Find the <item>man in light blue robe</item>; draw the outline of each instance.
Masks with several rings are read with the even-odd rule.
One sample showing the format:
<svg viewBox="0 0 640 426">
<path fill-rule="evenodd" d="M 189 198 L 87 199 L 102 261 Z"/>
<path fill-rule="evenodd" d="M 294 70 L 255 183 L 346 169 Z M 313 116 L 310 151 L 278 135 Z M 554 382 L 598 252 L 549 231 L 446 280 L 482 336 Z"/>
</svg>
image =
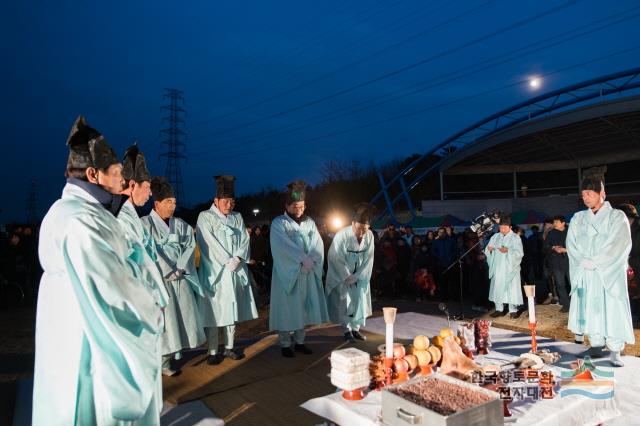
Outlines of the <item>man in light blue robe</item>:
<svg viewBox="0 0 640 426">
<path fill-rule="evenodd" d="M 235 324 L 257 318 L 258 316 L 248 272 L 249 250 L 250 240 L 241 214 L 233 211 L 235 201 L 234 176 L 216 176 L 217 193 L 213 204 L 209 210 L 200 213 L 197 222 L 196 237 L 201 253 L 199 273 L 199 282 L 205 290 L 205 298 L 199 298 L 200 311 L 208 342 L 209 356 L 206 363 L 213 365 L 221 363 L 225 357 L 235 360 L 240 360 L 245 356 L 241 351 L 234 348 Z M 218 347 L 219 342 L 218 329 L 223 329 L 225 352 L 219 352 Z"/>
<path fill-rule="evenodd" d="M 569 258 L 571 289 L 571 298 L 568 327 L 576 336 L 576 340 L 580 342 L 583 335 L 587 335 L 592 347 L 589 355 L 596 358 L 605 356 L 603 349 L 605 345 L 610 350 L 610 361 L 615 366 L 624 366 L 620 355 L 625 343 L 631 344 L 635 343 L 627 284 L 628 255 L 631 249 L 631 241 L 629 224 L 623 211 L 613 209 L 609 203 L 605 201 L 604 176 L 597 175 L 585 177 L 582 186 L 582 199 L 588 209 L 575 214 L 570 222 L 566 246 Z"/>
<path fill-rule="evenodd" d="M 500 215 L 499 232 L 491 237 L 484 251 L 488 261 L 490 283 L 489 298 L 495 305 L 495 312 L 490 315 L 496 317 L 506 315 L 509 311 L 511 319 L 519 318 L 518 308 L 523 303 L 520 274 L 521 264 L 524 253 L 521 238 L 511 230 L 511 218 L 507 215 Z"/>
<path fill-rule="evenodd" d="M 324 253 L 324 247 L 321 237 L 313 220 L 305 214 L 306 183 L 302 181 L 289 183 L 286 198 L 286 212 L 272 221 L 270 232 L 270 241 L 273 258 L 273 265 L 270 304 L 269 328 L 278 332 L 282 356 L 293 357 L 295 351 L 310 355 L 312 351 L 304 345 L 305 333 L 305 326 L 327 322 L 328 316 L 322 280 Z"/>
<path fill-rule="evenodd" d="M 177 375 L 180 371 L 172 367 L 172 359 L 180 360 L 183 349 L 195 348 L 204 343 L 205 339 L 198 309 L 197 297 L 205 297 L 199 282 L 194 260 L 196 242 L 193 230 L 186 222 L 173 216 L 176 206 L 176 200 L 171 185 L 162 177 L 152 178 L 151 185 L 154 201 L 154 208 L 149 215 L 142 218 L 142 222 L 153 240 L 157 251 L 157 264 L 163 276 L 169 295 L 168 305 L 164 309 L 165 321 L 160 350 L 163 357 L 163 375 L 170 376 Z"/>
<path fill-rule="evenodd" d="M 32 425 L 158 425 L 162 400 L 157 400 L 156 386 L 160 367 L 155 349 L 161 329 L 161 310 L 147 289 L 133 275 L 135 265 L 126 261 L 130 249 L 115 216 L 125 198 L 117 194 L 122 190 L 121 165 L 106 140 L 80 116 L 74 125 L 68 141 L 70 152 L 66 173 L 68 179 L 61 198 L 54 203 L 43 220 L 40 233 L 39 256 L 44 271 L 41 281 L 37 308 Z"/>
<path fill-rule="evenodd" d="M 156 263 L 157 255 L 155 244 L 148 231 L 144 226 L 135 208 L 146 204 L 151 195 L 150 184 L 151 177 L 146 166 L 146 161 L 136 143 L 127 149 L 124 156 L 122 174 L 125 181 L 125 188 L 121 193 L 129 197 L 118 215 L 118 219 L 133 250 L 130 256 L 131 260 L 140 265 L 140 278 L 149 288 L 160 307 L 165 307 L 168 303 L 169 296 L 164 284 L 160 271 Z"/>
<path fill-rule="evenodd" d="M 375 247 L 373 233 L 369 230 L 373 217 L 373 207 L 366 203 L 360 203 L 355 208 L 355 212 L 351 225 L 344 228 L 335 234 L 328 252 L 328 267 L 326 281 L 326 292 L 328 313 L 332 322 L 342 325 L 345 340 L 354 343 L 355 339 L 366 340 L 365 336 L 359 332 L 360 327 L 364 326 L 366 318 L 372 314 L 371 301 L 370 281 L 373 267 Z"/>
</svg>

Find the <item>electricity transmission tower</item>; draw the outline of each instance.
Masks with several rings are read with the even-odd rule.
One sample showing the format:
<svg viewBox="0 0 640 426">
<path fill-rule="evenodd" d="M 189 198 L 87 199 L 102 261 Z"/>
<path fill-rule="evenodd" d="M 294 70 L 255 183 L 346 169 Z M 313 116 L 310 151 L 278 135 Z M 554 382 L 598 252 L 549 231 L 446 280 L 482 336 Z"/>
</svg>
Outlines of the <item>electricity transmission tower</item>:
<svg viewBox="0 0 640 426">
<path fill-rule="evenodd" d="M 166 111 L 166 115 L 162 117 L 162 124 L 167 123 L 167 127 L 162 129 L 160 132 L 165 138 L 161 143 L 167 146 L 166 152 L 162 153 L 160 157 L 166 157 L 167 161 L 165 171 L 165 176 L 174 189 L 176 197 L 179 203 L 184 206 L 186 202 L 184 191 L 180 164 L 181 160 L 185 160 L 186 156 L 182 152 L 185 145 L 182 138 L 187 135 L 183 130 L 185 110 L 182 107 L 184 104 L 183 92 L 177 89 L 165 88 L 165 92 L 162 99 L 168 99 L 168 104 L 163 106 L 162 110 Z"/>
</svg>

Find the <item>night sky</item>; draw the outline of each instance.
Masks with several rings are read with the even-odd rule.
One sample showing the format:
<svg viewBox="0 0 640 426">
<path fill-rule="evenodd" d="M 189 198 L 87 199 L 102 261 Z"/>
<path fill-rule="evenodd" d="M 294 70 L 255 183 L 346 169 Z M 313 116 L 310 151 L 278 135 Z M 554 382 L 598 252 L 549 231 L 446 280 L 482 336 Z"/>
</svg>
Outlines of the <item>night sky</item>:
<svg viewBox="0 0 640 426">
<path fill-rule="evenodd" d="M 39 216 L 43 216 L 62 190 L 67 153 L 66 138 L 76 116 L 83 113 L 90 125 L 101 131 L 120 155 L 135 138 L 139 140 L 152 174 L 164 174 L 165 165 L 160 135 L 164 87 L 184 90 L 186 115 L 186 162 L 182 164 L 187 205 L 205 201 L 214 194 L 213 174 L 236 174 L 238 193 L 244 194 L 271 187 L 280 188 L 295 177 L 318 183 L 322 164 L 331 159 L 358 159 L 365 165 L 424 152 L 458 130 L 490 114 L 535 95 L 581 81 L 638 66 L 640 7 L 638 0 L 592 1 L 365 1 L 148 1 L 74 1 L 36 2 L 27 0 L 4 3 L 0 21 L 2 40 L 2 145 L 3 149 L 1 223 L 26 220 L 26 203 L 32 178 L 37 182 Z M 526 82 L 532 76 L 543 76 L 541 88 L 533 91 Z M 424 112 L 400 119 L 394 117 L 420 110 Z"/>
</svg>

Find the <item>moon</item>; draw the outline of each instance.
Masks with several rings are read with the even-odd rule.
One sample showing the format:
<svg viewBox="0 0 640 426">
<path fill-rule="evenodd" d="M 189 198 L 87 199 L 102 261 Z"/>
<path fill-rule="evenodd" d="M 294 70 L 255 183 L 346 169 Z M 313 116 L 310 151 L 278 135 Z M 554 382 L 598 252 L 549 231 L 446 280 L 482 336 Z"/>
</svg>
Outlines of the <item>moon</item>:
<svg viewBox="0 0 640 426">
<path fill-rule="evenodd" d="M 534 89 L 540 88 L 541 82 L 540 78 L 536 77 L 532 78 L 531 78 L 529 82 L 529 86 Z"/>
</svg>

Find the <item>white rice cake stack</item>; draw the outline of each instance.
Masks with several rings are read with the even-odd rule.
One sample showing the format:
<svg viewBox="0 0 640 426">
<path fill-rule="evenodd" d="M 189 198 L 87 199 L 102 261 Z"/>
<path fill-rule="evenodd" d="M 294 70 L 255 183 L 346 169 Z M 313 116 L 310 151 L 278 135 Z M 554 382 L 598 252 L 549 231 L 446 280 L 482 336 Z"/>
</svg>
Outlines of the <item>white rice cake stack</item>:
<svg viewBox="0 0 640 426">
<path fill-rule="evenodd" d="M 358 389 L 369 386 L 370 381 L 369 368 L 370 358 L 369 354 L 355 348 L 344 349 L 333 351 L 330 358 L 332 367 L 331 374 L 331 383 L 335 386 L 343 390 L 349 391 Z"/>
</svg>

